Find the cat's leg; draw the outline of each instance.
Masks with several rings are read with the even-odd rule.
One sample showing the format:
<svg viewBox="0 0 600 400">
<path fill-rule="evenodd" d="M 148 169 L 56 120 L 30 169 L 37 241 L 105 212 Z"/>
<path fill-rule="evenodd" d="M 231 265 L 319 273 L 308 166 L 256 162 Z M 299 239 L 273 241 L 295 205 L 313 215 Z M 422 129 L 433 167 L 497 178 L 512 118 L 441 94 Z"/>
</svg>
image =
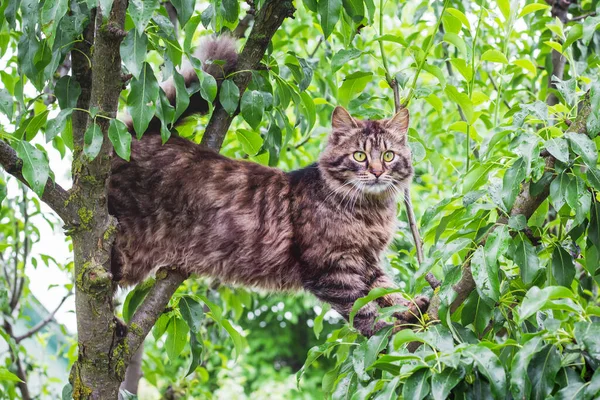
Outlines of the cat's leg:
<svg viewBox="0 0 600 400">
<path fill-rule="evenodd" d="M 412 322 L 420 318 L 421 315 L 426 312 L 429 305 L 429 299 L 424 296 L 416 296 L 412 301 L 406 299 L 399 293 L 392 293 L 376 299 L 380 307 L 390 307 L 395 305 L 399 305 L 407 307 L 406 311 L 394 313 L 394 317 L 397 318 L 400 325 L 405 323 Z M 386 275 L 382 273 L 372 284 L 369 290 L 380 287 L 393 289 L 397 287 L 391 279 Z"/>
<path fill-rule="evenodd" d="M 369 291 L 369 280 L 366 280 L 364 276 L 355 273 L 337 270 L 336 272 L 326 273 L 316 276 L 304 280 L 304 287 L 322 301 L 331 304 L 332 308 L 342 315 L 347 321 L 354 302 L 359 298 L 366 296 Z M 378 309 L 375 303 L 371 302 L 361 308 L 354 317 L 354 327 L 364 336 L 369 337 L 384 327 L 390 325 L 382 321 L 375 322 L 378 315 Z"/>
</svg>

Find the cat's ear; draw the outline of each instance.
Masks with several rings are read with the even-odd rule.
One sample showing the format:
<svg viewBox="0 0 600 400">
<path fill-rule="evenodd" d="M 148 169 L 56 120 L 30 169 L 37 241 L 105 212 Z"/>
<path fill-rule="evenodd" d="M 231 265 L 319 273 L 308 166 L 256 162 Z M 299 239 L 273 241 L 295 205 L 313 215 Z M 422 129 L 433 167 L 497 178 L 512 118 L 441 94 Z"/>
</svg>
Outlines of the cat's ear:
<svg viewBox="0 0 600 400">
<path fill-rule="evenodd" d="M 344 130 L 356 128 L 358 127 L 356 120 L 350 115 L 346 109 L 338 105 L 334 110 L 332 116 L 332 126 L 334 130 Z"/>
<path fill-rule="evenodd" d="M 409 111 L 405 108 L 401 108 L 391 119 L 386 122 L 386 128 L 394 134 L 402 138 L 405 142 L 409 125 Z"/>
</svg>

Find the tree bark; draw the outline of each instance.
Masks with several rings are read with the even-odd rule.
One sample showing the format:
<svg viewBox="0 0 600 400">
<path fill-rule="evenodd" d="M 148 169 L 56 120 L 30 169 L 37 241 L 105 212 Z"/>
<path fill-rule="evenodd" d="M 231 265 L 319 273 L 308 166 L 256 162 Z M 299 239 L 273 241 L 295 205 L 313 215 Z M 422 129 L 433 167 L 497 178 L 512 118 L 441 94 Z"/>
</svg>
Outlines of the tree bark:
<svg viewBox="0 0 600 400">
<path fill-rule="evenodd" d="M 69 201 L 76 205 L 81 224 L 72 233 L 74 251 L 76 307 L 79 356 L 71 371 L 70 379 L 75 399 L 116 399 L 125 369 L 119 358 L 123 349 L 116 346 L 120 332 L 119 323 L 114 316 L 113 301 L 113 284 L 110 269 L 110 254 L 116 226 L 115 220 L 108 214 L 106 184 L 110 174 L 110 155 L 111 145 L 107 137 L 109 122 L 106 118 L 97 118 L 95 123 L 101 128 L 104 139 L 100 152 L 93 161 L 89 161 L 81 151 L 86 127 L 95 122 L 89 119 L 86 123 L 81 115 L 74 115 L 73 124 L 75 150 L 73 168 L 74 182 Z M 95 19 L 95 36 L 91 75 L 91 89 L 88 108 L 97 107 L 98 114 L 108 117 L 115 117 L 123 84 L 121 72 L 120 44 L 125 35 L 123 29 L 127 5 L 127 0 L 115 0 L 108 20 L 104 23 L 101 10 L 97 7 Z M 74 58 L 74 70 L 80 79 L 89 79 L 89 70 Z M 85 81 L 80 83 L 82 87 L 90 88 Z"/>
</svg>

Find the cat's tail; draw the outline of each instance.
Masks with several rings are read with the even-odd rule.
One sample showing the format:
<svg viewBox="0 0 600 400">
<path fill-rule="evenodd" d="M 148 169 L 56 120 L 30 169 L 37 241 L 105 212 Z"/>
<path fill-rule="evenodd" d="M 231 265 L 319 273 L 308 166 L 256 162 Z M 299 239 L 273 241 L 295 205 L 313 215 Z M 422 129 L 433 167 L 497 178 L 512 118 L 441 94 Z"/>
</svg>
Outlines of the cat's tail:
<svg viewBox="0 0 600 400">
<path fill-rule="evenodd" d="M 219 36 L 208 36 L 202 39 L 195 52 L 194 56 L 200 60 L 203 70 L 215 78 L 219 87 L 224 79 L 237 66 L 238 54 L 236 48 L 236 39 L 228 35 L 221 35 Z M 206 114 L 209 110 L 209 103 L 201 96 L 199 91 L 196 91 L 190 98 L 189 106 L 187 108 L 175 123 L 192 114 Z M 183 77 L 186 88 L 198 83 L 199 79 L 197 74 L 192 65 L 189 61 L 185 60 L 179 72 Z M 173 77 L 171 77 L 165 81 L 161 85 L 171 105 L 175 107 L 177 94 Z M 155 116 L 150 123 L 148 128 L 144 134 L 155 133 L 159 133 L 160 127 L 160 121 Z M 134 133 L 132 118 L 128 115 L 121 118 L 126 124 L 130 132 Z"/>
</svg>

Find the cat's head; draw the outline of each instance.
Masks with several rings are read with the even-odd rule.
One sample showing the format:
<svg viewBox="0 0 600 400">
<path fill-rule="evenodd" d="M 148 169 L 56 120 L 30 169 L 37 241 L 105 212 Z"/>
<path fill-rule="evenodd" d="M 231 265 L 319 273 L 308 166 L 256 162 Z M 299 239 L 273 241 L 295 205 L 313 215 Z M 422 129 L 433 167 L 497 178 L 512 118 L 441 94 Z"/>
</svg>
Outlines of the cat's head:
<svg viewBox="0 0 600 400">
<path fill-rule="evenodd" d="M 409 110 L 403 109 L 390 119 L 382 120 L 358 120 L 354 118 L 342 107 L 336 107 L 332 116 L 332 131 L 329 136 L 328 143 L 320 158 L 319 166 L 329 186 L 337 192 L 344 193 L 360 191 L 366 195 L 382 196 L 398 194 L 409 185 L 413 175 L 413 169 L 411 161 L 411 154 L 407 139 L 407 132 L 409 124 Z"/>
</svg>

